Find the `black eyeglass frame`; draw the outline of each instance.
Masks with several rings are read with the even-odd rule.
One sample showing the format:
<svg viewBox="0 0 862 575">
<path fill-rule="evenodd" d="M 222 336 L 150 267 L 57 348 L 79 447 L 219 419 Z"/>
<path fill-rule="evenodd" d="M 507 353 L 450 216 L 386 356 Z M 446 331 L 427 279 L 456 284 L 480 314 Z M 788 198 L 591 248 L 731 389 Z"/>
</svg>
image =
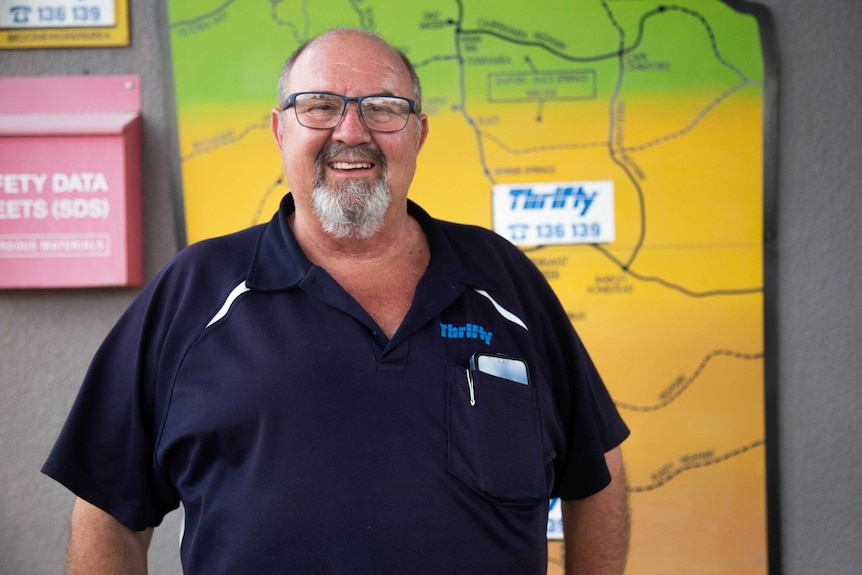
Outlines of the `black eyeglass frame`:
<svg viewBox="0 0 862 575">
<path fill-rule="evenodd" d="M 359 116 L 363 124 L 368 130 L 383 133 L 393 133 L 401 131 L 405 128 L 409 122 L 409 114 L 414 113 L 419 114 L 415 100 L 409 98 L 387 94 L 374 94 L 357 97 L 349 97 L 335 93 L 322 91 L 313 91 L 309 92 L 298 92 L 290 94 L 287 99 L 282 105 L 282 111 L 286 111 L 290 106 L 294 108 L 296 118 L 298 123 L 304 127 L 311 129 L 326 130 L 335 128 L 342 120 L 347 110 L 347 105 L 351 102 L 357 102 Z M 296 98 L 308 94 L 314 94 L 340 97 L 343 101 L 343 107 L 336 124 L 328 128 L 323 128 L 307 126 L 300 121 L 295 104 Z M 369 127 L 365 120 L 362 109 L 362 101 L 368 98 L 381 98 L 379 97 L 394 98 L 408 102 L 408 117 L 402 127 L 397 130 L 381 130 Z"/>
</svg>

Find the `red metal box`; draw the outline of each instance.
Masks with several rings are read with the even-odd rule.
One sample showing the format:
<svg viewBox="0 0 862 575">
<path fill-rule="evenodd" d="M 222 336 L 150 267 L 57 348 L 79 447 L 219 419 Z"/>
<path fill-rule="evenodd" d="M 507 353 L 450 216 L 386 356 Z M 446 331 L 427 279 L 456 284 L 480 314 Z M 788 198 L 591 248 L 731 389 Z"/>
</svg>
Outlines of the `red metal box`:
<svg viewBox="0 0 862 575">
<path fill-rule="evenodd" d="M 140 80 L 137 76 L 0 78 L 0 288 L 119 286 L 141 285 L 143 281 L 141 215 L 140 135 L 141 118 Z"/>
</svg>

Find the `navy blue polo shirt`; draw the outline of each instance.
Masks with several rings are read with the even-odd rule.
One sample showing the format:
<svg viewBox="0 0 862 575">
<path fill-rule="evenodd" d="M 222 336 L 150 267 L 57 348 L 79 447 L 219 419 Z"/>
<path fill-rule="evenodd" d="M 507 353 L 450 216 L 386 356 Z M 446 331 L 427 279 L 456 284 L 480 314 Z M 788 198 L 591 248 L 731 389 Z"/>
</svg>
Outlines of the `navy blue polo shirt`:
<svg viewBox="0 0 862 575">
<path fill-rule="evenodd" d="M 403 323 L 390 341 L 362 308 L 324 270 L 306 260 L 286 222 L 295 206 L 289 194 L 270 223 L 183 249 L 142 292 L 112 330 L 95 357 L 68 421 L 42 470 L 134 530 L 154 526 L 182 501 L 186 514 L 181 556 L 187 574 L 350 573 L 544 574 L 547 568 L 546 523 L 549 497 L 580 498 L 601 490 L 610 481 L 603 455 L 629 433 L 560 304 L 541 274 L 519 250 L 490 230 L 436 221 L 411 202 L 409 210 L 428 236 L 431 258 Z M 479 352 L 518 357 L 527 363 L 531 381 L 526 385 L 469 369 L 471 355 Z"/>
</svg>

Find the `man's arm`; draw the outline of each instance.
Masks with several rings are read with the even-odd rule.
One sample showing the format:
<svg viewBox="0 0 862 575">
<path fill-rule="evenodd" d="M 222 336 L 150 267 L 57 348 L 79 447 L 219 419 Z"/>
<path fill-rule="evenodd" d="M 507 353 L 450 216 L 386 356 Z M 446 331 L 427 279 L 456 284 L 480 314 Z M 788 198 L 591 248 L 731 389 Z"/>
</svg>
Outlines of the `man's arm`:
<svg viewBox="0 0 862 575">
<path fill-rule="evenodd" d="M 600 492 L 584 499 L 561 502 L 564 530 L 566 575 L 619 575 L 623 573 L 626 565 L 630 534 L 627 486 L 621 451 L 618 447 L 605 454 L 612 479 L 610 484 Z"/>
<path fill-rule="evenodd" d="M 77 499 L 72 512 L 71 533 L 67 557 L 67 575 L 99 574 L 104 575 L 147 575 L 147 553 L 152 536 L 153 528 L 142 531 L 131 530 L 97 507 L 80 498 Z"/>
</svg>

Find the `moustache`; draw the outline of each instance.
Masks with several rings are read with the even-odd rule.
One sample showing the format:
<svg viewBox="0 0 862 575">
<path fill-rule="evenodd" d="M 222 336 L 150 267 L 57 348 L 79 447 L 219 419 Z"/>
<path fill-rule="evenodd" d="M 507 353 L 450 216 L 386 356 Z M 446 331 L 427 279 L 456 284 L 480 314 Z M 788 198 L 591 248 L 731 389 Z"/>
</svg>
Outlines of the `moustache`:
<svg viewBox="0 0 862 575">
<path fill-rule="evenodd" d="M 361 144 L 353 146 L 338 142 L 329 142 L 322 148 L 317 157 L 316 162 L 317 171 L 321 174 L 326 164 L 337 159 L 350 162 L 366 162 L 373 163 L 380 166 L 382 174 L 386 172 L 387 161 L 385 156 L 381 150 L 375 146 L 367 144 Z"/>
</svg>

